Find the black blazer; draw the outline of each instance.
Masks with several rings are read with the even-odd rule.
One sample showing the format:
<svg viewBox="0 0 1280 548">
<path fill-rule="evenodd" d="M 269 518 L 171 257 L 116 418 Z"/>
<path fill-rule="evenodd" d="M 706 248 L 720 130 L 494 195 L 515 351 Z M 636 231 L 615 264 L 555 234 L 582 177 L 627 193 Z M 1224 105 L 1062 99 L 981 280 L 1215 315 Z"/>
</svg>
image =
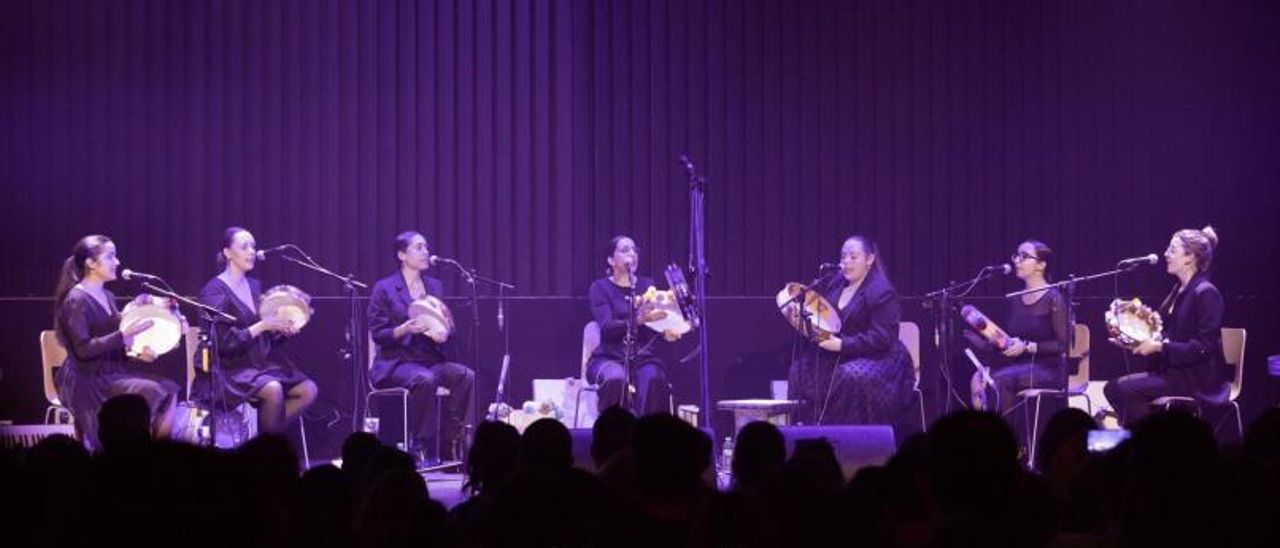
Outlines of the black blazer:
<svg viewBox="0 0 1280 548">
<path fill-rule="evenodd" d="M 370 333 L 379 350 L 370 368 L 370 379 L 377 386 L 402 363 L 413 363 L 428 366 L 448 360 L 447 342 L 442 346 L 424 334 L 409 334 L 396 339 L 393 334 L 394 329 L 409 319 L 408 308 L 412 300 L 401 271 L 397 271 L 375 283 L 370 297 L 367 312 Z M 443 283 L 438 279 L 423 275 L 426 294 L 444 298 Z"/>
<path fill-rule="evenodd" d="M 901 316 L 900 299 L 892 285 L 882 276 L 872 274 L 867 277 L 846 306 L 837 310 L 843 324 L 839 334 L 842 344 L 839 358 L 841 362 L 858 358 L 880 359 L 887 356 L 898 342 L 899 323 Z M 839 307 L 838 299 L 841 292 L 849 283 L 837 275 L 824 294 L 832 306 Z"/>
<path fill-rule="evenodd" d="M 1221 336 L 1222 321 L 1225 305 L 1221 293 L 1208 279 L 1206 274 L 1198 274 L 1188 282 L 1186 290 L 1178 295 L 1176 286 L 1160 306 L 1165 338 L 1163 351 L 1152 356 L 1151 364 L 1156 372 L 1179 378 L 1202 398 L 1216 400 L 1224 397 L 1230 378 L 1231 371 L 1226 365 Z"/>
</svg>

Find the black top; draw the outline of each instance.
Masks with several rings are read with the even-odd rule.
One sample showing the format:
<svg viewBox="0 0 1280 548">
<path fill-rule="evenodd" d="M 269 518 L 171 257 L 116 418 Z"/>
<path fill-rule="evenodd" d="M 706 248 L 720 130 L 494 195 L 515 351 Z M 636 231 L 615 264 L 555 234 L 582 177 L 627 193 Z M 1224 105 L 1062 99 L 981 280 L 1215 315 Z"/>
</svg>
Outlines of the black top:
<svg viewBox="0 0 1280 548">
<path fill-rule="evenodd" d="M 93 297 L 85 291 L 73 288 L 67 294 L 58 308 L 56 323 L 57 336 L 67 349 L 67 356 L 64 364 L 83 374 L 93 374 L 123 369 L 127 360 L 123 336 L 119 329 L 121 316 L 115 305 L 115 297 L 110 291 L 104 290 L 108 305 L 106 309 Z"/>
<path fill-rule="evenodd" d="M 633 322 L 632 309 L 628 302 L 628 298 L 632 293 L 630 288 L 618 287 L 609 276 L 594 281 L 589 289 L 589 299 L 593 320 L 599 325 L 601 336 L 599 345 L 593 353 L 593 357 L 602 357 L 621 361 L 624 357 L 625 350 L 624 341 L 628 323 Z M 635 356 L 653 356 L 653 343 L 659 334 L 638 322 L 634 327 L 636 336 Z M 634 295 L 639 296 L 654 285 L 652 278 L 636 277 Z"/>
<path fill-rule="evenodd" d="M 409 362 L 428 366 L 448 360 L 448 341 L 443 345 L 437 343 L 425 334 L 408 334 L 396 339 L 393 334 L 394 329 L 408 320 L 408 309 L 413 300 L 407 287 L 403 274 L 399 270 L 375 283 L 369 301 L 367 311 L 370 333 L 379 350 L 370 368 L 370 379 L 376 386 L 385 379 L 402 363 Z M 444 297 L 443 284 L 439 279 L 422 275 L 426 294 L 440 298 Z"/>
<path fill-rule="evenodd" d="M 1035 342 L 1037 347 L 1034 355 L 1028 352 L 1016 358 L 1019 362 L 1031 361 L 1050 366 L 1056 366 L 1062 363 L 1061 358 L 1069 346 L 1068 311 L 1063 294 L 1054 287 L 1041 292 L 1040 298 L 1030 304 L 1026 304 L 1020 295 L 1010 298 L 1007 320 L 1004 327 L 1007 334 L 1027 342 Z"/>
<path fill-rule="evenodd" d="M 838 358 L 841 362 L 858 358 L 880 359 L 886 357 L 898 342 L 898 334 L 901 311 L 900 299 L 892 285 L 882 275 L 870 274 L 865 279 L 846 305 L 840 308 L 838 301 L 840 294 L 849 284 L 843 277 L 835 275 L 824 293 L 827 300 L 837 308 L 842 323 L 839 335 L 842 343 Z"/>
<path fill-rule="evenodd" d="M 1153 370 L 1182 378 L 1204 398 L 1214 400 L 1225 398 L 1231 371 L 1226 365 L 1221 336 L 1222 321 L 1225 305 L 1222 295 L 1205 274 L 1198 274 L 1188 281 L 1187 289 L 1179 293 L 1177 284 L 1159 308 L 1163 321 L 1163 333 L 1166 339 L 1162 352 L 1153 355 L 1150 364 Z"/>
<path fill-rule="evenodd" d="M 1006 329 L 1008 334 L 1028 342 L 1035 342 L 1037 347 L 1036 358 L 1047 357 L 1056 363 L 1068 347 L 1068 312 L 1063 295 L 1055 287 L 1042 292 L 1041 296 L 1031 304 L 1026 304 L 1020 295 L 1011 298 Z"/>
</svg>

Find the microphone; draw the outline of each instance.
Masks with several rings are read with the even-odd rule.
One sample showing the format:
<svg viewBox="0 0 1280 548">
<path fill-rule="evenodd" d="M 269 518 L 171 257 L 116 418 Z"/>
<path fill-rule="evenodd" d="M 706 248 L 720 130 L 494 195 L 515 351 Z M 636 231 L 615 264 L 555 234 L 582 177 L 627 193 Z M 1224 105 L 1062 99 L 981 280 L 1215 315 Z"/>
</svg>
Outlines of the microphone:
<svg viewBox="0 0 1280 548">
<path fill-rule="evenodd" d="M 681 154 L 678 158 L 678 162 L 685 167 L 686 170 L 693 172 L 695 168 L 693 164 L 686 154 Z"/>
<path fill-rule="evenodd" d="M 429 263 L 434 266 L 443 263 L 450 264 L 461 268 L 461 266 L 456 260 L 449 258 L 436 255 L 431 255 L 429 258 Z"/>
<path fill-rule="evenodd" d="M 122 271 L 121 276 L 124 280 L 131 281 L 135 280 L 148 281 L 158 281 L 162 279 L 159 276 L 131 270 L 126 268 Z"/>
<path fill-rule="evenodd" d="M 261 250 L 256 251 L 255 255 L 256 259 L 261 261 L 266 259 L 267 254 L 276 253 L 282 251 L 290 246 L 290 244 L 285 244 Z"/>
<path fill-rule="evenodd" d="M 1007 275 L 1013 273 L 1013 266 L 1007 263 L 1002 263 L 1004 264 L 992 265 L 983 268 L 983 272 L 989 272 L 998 273 L 1001 275 Z"/>
<path fill-rule="evenodd" d="M 1144 256 L 1129 258 L 1122 260 L 1117 263 L 1117 267 L 1131 267 L 1145 264 L 1150 265 L 1156 264 L 1159 260 L 1159 256 L 1153 253 Z"/>
<path fill-rule="evenodd" d="M 839 270 L 841 269 L 840 265 L 834 263 L 824 262 L 819 265 L 818 269 L 819 273 L 831 270 Z"/>
</svg>

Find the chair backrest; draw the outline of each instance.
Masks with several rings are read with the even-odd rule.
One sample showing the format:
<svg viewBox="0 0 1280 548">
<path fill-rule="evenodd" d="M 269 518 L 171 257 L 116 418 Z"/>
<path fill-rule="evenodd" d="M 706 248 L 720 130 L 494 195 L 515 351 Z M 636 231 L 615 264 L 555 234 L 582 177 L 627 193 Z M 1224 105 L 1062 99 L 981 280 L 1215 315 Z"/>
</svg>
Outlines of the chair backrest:
<svg viewBox="0 0 1280 548">
<path fill-rule="evenodd" d="M 1081 392 L 1086 389 L 1090 380 L 1090 331 L 1087 325 L 1080 323 L 1074 325 L 1073 343 L 1068 355 L 1068 359 L 1079 359 L 1076 372 L 1067 378 L 1067 390 L 1073 392 Z"/>
<path fill-rule="evenodd" d="M 1243 368 L 1247 335 L 1246 328 L 1233 328 L 1223 327 L 1221 331 L 1223 348 L 1226 361 L 1233 369 L 1233 376 L 1230 388 L 1229 401 L 1236 401 L 1242 389 Z"/>
<path fill-rule="evenodd" d="M 913 322 L 900 322 L 899 327 L 898 337 L 907 349 L 911 357 L 916 387 L 918 387 L 921 380 L 920 351 L 920 331 L 918 325 Z"/>
<path fill-rule="evenodd" d="M 40 332 L 39 339 L 41 347 L 42 365 L 42 373 L 45 396 L 50 405 L 62 405 L 59 398 L 54 381 L 54 369 L 62 366 L 67 357 L 67 350 L 58 339 L 55 330 L 45 330 Z"/>
<path fill-rule="evenodd" d="M 590 321 L 583 327 L 582 348 L 580 376 L 585 382 L 586 376 L 587 365 L 591 356 L 599 346 L 601 337 L 599 325 L 595 321 Z"/>
</svg>

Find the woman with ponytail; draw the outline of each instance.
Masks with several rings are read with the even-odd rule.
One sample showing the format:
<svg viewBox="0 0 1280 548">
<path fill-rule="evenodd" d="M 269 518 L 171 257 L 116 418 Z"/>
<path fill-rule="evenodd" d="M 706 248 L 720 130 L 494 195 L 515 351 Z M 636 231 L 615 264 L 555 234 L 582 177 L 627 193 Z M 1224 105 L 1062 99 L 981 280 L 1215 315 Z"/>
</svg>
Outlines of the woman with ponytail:
<svg viewBox="0 0 1280 548">
<path fill-rule="evenodd" d="M 98 448 L 97 423 L 98 410 L 107 399 L 118 394 L 137 394 L 146 399 L 152 412 L 152 433 L 156 438 L 167 437 L 172 421 L 177 384 L 157 372 L 154 366 L 147 365 L 157 357 L 146 348 L 140 356 L 132 357 L 125 352 L 137 335 L 152 326 L 151 319 L 135 323 L 122 330 L 120 312 L 115 303 L 115 296 L 104 287 L 104 283 L 116 280 L 119 261 L 115 244 L 105 236 L 91 235 L 80 239 L 64 262 L 55 293 L 55 330 L 60 341 L 67 348 L 67 359 L 57 372 L 57 384 L 60 397 L 72 410 L 77 430 L 91 448 Z"/>
<path fill-rule="evenodd" d="M 1136 355 L 1149 357 L 1148 371 L 1124 376 L 1105 385 L 1105 395 L 1127 425 L 1132 425 L 1150 412 L 1150 402 L 1161 397 L 1175 395 L 1189 395 L 1206 402 L 1224 403 L 1229 393 L 1230 371 L 1226 366 L 1221 337 L 1221 328 L 1225 305 L 1222 295 L 1209 279 L 1209 272 L 1218 244 L 1218 236 L 1212 226 L 1201 229 L 1184 229 L 1174 233 L 1164 254 L 1167 272 L 1178 280 L 1158 310 L 1162 317 L 1164 341 L 1145 341 L 1131 350 Z"/>
</svg>

